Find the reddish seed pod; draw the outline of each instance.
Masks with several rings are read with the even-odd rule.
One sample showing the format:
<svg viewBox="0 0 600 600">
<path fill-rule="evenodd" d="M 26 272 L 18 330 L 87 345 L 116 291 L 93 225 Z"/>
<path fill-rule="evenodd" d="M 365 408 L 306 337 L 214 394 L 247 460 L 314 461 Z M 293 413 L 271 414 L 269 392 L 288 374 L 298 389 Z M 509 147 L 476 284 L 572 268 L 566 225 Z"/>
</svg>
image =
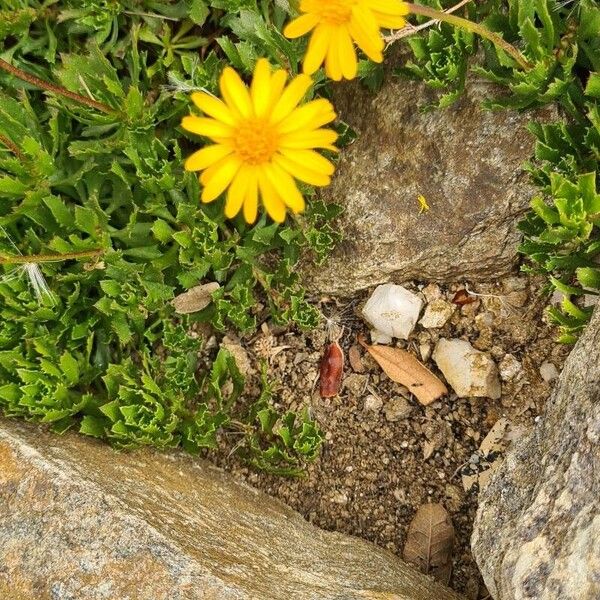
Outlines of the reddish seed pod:
<svg viewBox="0 0 600 600">
<path fill-rule="evenodd" d="M 344 355 L 342 349 L 336 341 L 328 345 L 321 360 L 320 367 L 320 394 L 322 398 L 330 398 L 335 396 L 339 393 L 341 386 L 344 363 Z"/>
<path fill-rule="evenodd" d="M 462 306 L 473 303 L 478 299 L 476 297 L 469 294 L 466 289 L 459 289 L 456 293 L 452 299 L 452 303 L 453 303 L 459 306 Z"/>
</svg>

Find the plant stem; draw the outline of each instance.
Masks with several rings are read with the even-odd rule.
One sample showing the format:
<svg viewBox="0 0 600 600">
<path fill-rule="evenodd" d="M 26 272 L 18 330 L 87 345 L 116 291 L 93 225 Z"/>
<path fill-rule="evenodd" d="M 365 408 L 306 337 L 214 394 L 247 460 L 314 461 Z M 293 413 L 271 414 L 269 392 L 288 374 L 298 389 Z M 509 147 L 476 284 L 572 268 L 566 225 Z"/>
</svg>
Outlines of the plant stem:
<svg viewBox="0 0 600 600">
<path fill-rule="evenodd" d="M 477 34 L 489 40 L 504 51 L 510 56 L 525 70 L 529 70 L 533 67 L 522 54 L 513 46 L 497 34 L 480 25 L 469 20 L 449 13 L 436 10 L 427 6 L 412 4 L 407 4 L 410 13 L 428 17 L 435 20 L 446 22 L 454 26 L 462 28 Z"/>
<path fill-rule="evenodd" d="M 105 252 L 101 249 L 96 249 L 96 250 L 59 254 L 47 254 L 20 256 L 10 255 L 4 255 L 0 254 L 0 265 L 37 263 L 54 262 L 58 262 L 68 260 L 73 260 L 96 257 L 101 255 Z"/>
<path fill-rule="evenodd" d="M 96 109 L 108 114 L 113 114 L 117 112 L 114 109 L 102 103 L 50 83 L 45 81 L 18 68 L 0 58 L 0 68 L 21 80 L 42 89 L 68 98 L 77 102 Z"/>
<path fill-rule="evenodd" d="M 15 143 L 3 135 L 0 134 L 0 142 L 10 150 L 15 156 L 21 160 L 24 160 L 25 156 L 24 155 Z"/>
<path fill-rule="evenodd" d="M 404 27 L 391 33 L 383 38 L 388 45 L 398 40 L 415 34 L 440 22 L 438 19 L 432 19 L 424 23 L 416 26 L 409 23 Z M 461 0 L 459 3 L 443 11 L 448 14 L 453 13 L 472 0 Z"/>
</svg>

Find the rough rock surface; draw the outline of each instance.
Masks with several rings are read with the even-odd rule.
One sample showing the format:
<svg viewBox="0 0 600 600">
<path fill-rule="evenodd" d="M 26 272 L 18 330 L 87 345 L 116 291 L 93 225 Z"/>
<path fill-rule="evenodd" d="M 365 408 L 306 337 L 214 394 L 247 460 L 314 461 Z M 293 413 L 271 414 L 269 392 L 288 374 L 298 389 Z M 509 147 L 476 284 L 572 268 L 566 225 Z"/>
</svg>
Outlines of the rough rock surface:
<svg viewBox="0 0 600 600">
<path fill-rule="evenodd" d="M 402 282 L 410 279 L 452 281 L 460 278 L 470 280 L 491 280 L 509 271 L 514 264 L 519 236 L 514 224 L 528 204 L 534 192 L 521 165 L 532 154 L 533 140 L 525 126 L 532 118 L 547 119 L 553 114 L 548 108 L 538 114 L 483 110 L 479 103 L 500 91 L 488 83 L 471 83 L 464 98 L 448 109 L 421 112 L 419 104 L 431 97 L 431 91 L 423 84 L 389 75 L 380 92 L 375 95 L 356 84 L 340 85 L 335 102 L 340 117 L 360 133 L 356 142 L 343 150 L 336 175 L 331 186 L 324 191 L 325 199 L 341 203 L 346 210 L 338 222 L 345 238 L 325 265 L 308 274 L 309 285 L 318 292 L 350 295 L 358 290 L 389 281 Z M 428 212 L 420 212 L 419 195 L 424 196 L 430 208 Z"/>
<path fill-rule="evenodd" d="M 600 446 L 600 310 L 596 310 L 594 318 L 568 359 L 555 391 L 546 406 L 545 412 L 531 434 L 518 441 L 481 495 L 472 542 L 473 552 L 494 600 L 597 600 L 600 596 Z"/>
<path fill-rule="evenodd" d="M 117 453 L 105 445 L 74 435 L 59 437 L 24 424 L 0 421 L 0 598 L 15 600 L 225 600 L 332 599 L 459 600 L 456 595 L 408 567 L 393 555 L 366 542 L 340 534 L 328 533 L 313 527 L 291 509 L 202 462 L 177 454 L 168 455 L 151 452 Z"/>
</svg>

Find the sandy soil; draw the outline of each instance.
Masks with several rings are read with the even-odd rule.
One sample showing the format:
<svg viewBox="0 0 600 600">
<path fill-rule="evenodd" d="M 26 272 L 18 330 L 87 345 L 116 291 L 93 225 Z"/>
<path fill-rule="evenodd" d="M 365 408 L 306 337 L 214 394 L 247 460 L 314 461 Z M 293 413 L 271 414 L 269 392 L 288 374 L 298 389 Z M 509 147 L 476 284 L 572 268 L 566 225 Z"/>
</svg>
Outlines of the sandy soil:
<svg viewBox="0 0 600 600">
<path fill-rule="evenodd" d="M 250 388 L 257 387 L 260 359 L 268 359 L 270 366 L 269 377 L 278 383 L 276 400 L 283 409 L 296 409 L 308 404 L 327 437 L 320 458 L 309 467 L 306 478 L 290 479 L 253 472 L 231 453 L 231 440 L 223 439 L 221 451 L 208 457 L 249 483 L 286 502 L 317 526 L 362 537 L 401 556 L 409 523 L 420 505 L 430 501 L 441 502 L 450 514 L 456 533 L 451 586 L 473 600 L 488 596 L 470 551 L 470 538 L 477 501 L 477 486 L 465 492 L 461 475 L 477 465 L 479 445 L 499 417 L 506 417 L 513 425 L 516 436 L 530 427 L 542 409 L 554 385 L 543 380 L 538 367 L 547 360 L 560 369 L 569 349 L 556 343 L 556 330 L 544 322 L 543 311 L 548 299 L 535 279 L 515 275 L 495 284 L 467 284 L 469 290 L 480 294 L 475 302 L 458 308 L 442 329 L 426 329 L 418 325 L 408 342 L 399 342 L 439 374 L 429 354 L 440 337 L 467 339 L 477 348 L 490 353 L 498 365 L 510 353 L 521 367 L 517 375 L 502 383 L 502 396 L 498 401 L 485 398 L 457 398 L 454 393 L 425 408 L 405 388 L 391 381 L 361 348 L 364 372 L 356 373 L 346 359 L 343 387 L 339 397 L 323 400 L 318 396 L 318 365 L 328 338 L 328 324 L 306 335 L 274 328 L 266 322 L 258 335 L 241 342 L 249 361 L 248 375 Z M 360 316 L 360 309 L 369 294 L 347 301 L 324 298 L 319 301 L 322 313 L 344 331 L 340 342 L 346 352 L 360 333 L 368 334 L 368 328 Z M 444 287 L 421 284 L 405 284 L 426 299 L 438 296 L 451 300 L 456 291 L 465 287 L 464 283 Z"/>
</svg>

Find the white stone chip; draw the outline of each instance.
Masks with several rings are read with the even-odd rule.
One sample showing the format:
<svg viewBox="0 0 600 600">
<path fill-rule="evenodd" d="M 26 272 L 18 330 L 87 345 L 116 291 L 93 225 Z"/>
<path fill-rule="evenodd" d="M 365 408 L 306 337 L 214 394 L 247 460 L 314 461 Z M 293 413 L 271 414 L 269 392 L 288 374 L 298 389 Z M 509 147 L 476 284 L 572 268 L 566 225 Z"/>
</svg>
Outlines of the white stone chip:
<svg viewBox="0 0 600 600">
<path fill-rule="evenodd" d="M 394 338 L 408 339 L 418 320 L 423 303 L 420 297 L 403 287 L 395 284 L 384 284 L 376 288 L 363 309 L 363 316 L 374 329 L 383 334 Z"/>
<path fill-rule="evenodd" d="M 489 355 L 473 348 L 469 342 L 458 339 L 449 340 L 442 338 L 437 344 L 433 354 L 433 358 L 449 384 L 460 398 L 472 397 L 487 397 L 497 400 L 501 395 L 501 386 L 498 369 L 496 365 Z"/>
</svg>

